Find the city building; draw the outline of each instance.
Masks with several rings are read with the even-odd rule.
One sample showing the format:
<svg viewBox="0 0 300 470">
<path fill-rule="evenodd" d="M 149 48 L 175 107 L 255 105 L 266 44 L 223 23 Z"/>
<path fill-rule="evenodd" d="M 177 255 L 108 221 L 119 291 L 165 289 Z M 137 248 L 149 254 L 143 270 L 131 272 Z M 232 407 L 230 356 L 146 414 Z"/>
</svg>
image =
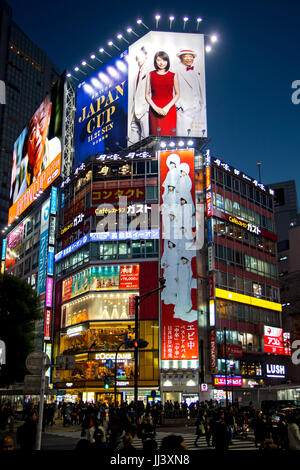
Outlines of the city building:
<svg viewBox="0 0 300 470">
<path fill-rule="evenodd" d="M 287 381 L 286 367 L 290 360 L 290 350 L 287 342 L 288 332 L 282 330 L 281 308 L 277 268 L 276 233 L 274 215 L 274 191 L 244 173 L 219 159 L 212 158 L 207 183 L 208 252 L 210 295 L 210 337 L 215 353 L 211 353 L 211 365 L 220 376 L 215 383 L 225 383 L 225 361 L 227 365 L 227 375 L 232 376 L 230 392 L 246 401 L 259 402 L 263 395 L 270 392 L 269 385 L 273 388 Z M 272 374 L 270 370 L 275 370 L 278 365 L 281 372 Z"/>
<path fill-rule="evenodd" d="M 300 272 L 300 229 L 296 187 L 294 179 L 290 181 L 273 183 L 272 186 L 275 191 L 275 218 L 278 237 L 278 264 L 280 295 L 282 306 L 282 321 L 284 329 L 291 332 L 291 345 L 296 341 L 300 339 L 300 299 L 299 294 Z M 299 366 L 291 361 L 288 368 L 288 372 L 290 383 L 290 388 L 278 392 L 281 399 L 300 399 L 300 375 Z M 298 348 L 292 348 L 294 352 Z"/>
<path fill-rule="evenodd" d="M 116 402 L 131 402 L 135 396 L 146 403 L 152 400 L 188 402 L 213 399 L 223 401 L 239 399 L 243 403 L 258 402 L 271 390 L 288 381 L 286 365 L 290 358 L 289 335 L 282 325 L 277 266 L 276 233 L 274 222 L 274 191 L 230 164 L 211 156 L 207 146 L 203 35 L 152 31 L 138 40 L 78 84 L 76 102 L 70 80 L 63 81 L 63 97 L 56 88 L 33 115 L 53 103 L 44 157 L 47 161 L 48 140 L 62 145 L 49 165 L 40 166 L 36 176 L 30 162 L 14 155 L 11 205 L 2 253 L 2 269 L 26 279 L 36 288 L 41 298 L 44 315 L 40 333 L 41 343 L 57 365 L 50 376 L 54 395 L 72 400 Z M 157 78 L 153 70 L 148 75 L 141 65 L 140 56 L 157 58 L 155 52 L 163 46 L 170 54 L 170 63 L 179 68 L 183 65 L 182 56 L 190 54 L 196 66 L 183 68 L 196 86 L 191 95 L 198 113 L 192 118 L 172 81 L 175 73 L 165 74 L 170 82 L 163 84 L 173 103 L 171 117 L 159 119 L 151 109 L 155 104 L 149 96 L 149 79 L 154 90 Z M 26 132 L 17 139 L 21 148 L 31 128 L 30 122 Z M 130 340 L 145 340 L 144 347 L 134 348 Z M 176 112 L 181 120 L 181 131 L 176 130 Z M 143 85 L 144 89 L 138 97 L 137 89 Z M 192 49 L 186 50 L 187 41 Z M 62 106 L 53 105 L 58 100 Z"/>
<path fill-rule="evenodd" d="M 11 7 L 5 1 L 0 0 L 0 81 L 5 84 L 5 104 L 0 104 L 0 228 L 7 226 L 7 215 L 9 206 L 10 194 L 11 157 L 14 149 L 14 142 L 46 94 L 58 79 L 59 73 L 43 51 L 25 34 L 13 20 Z"/>
</svg>

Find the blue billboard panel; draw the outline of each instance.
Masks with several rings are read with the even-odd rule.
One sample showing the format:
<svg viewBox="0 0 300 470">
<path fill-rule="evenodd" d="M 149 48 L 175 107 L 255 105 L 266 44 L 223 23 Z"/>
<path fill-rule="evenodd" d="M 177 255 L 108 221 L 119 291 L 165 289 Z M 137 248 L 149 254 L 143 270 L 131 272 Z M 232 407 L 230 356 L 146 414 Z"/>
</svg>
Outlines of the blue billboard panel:
<svg viewBox="0 0 300 470">
<path fill-rule="evenodd" d="M 110 149 L 127 146 L 128 85 L 128 62 L 127 64 L 128 50 L 113 58 L 102 67 L 91 75 L 83 82 L 78 85 L 77 94 L 75 129 L 75 148 L 76 148 L 74 165 L 76 167 L 88 157 L 100 153 L 104 153 Z"/>
<path fill-rule="evenodd" d="M 40 238 L 40 250 L 39 255 L 38 276 L 37 293 L 40 295 L 45 292 L 46 288 L 46 281 L 47 263 L 47 259 L 48 237 L 48 230 L 47 230 L 42 233 L 42 234 Z"/>
</svg>

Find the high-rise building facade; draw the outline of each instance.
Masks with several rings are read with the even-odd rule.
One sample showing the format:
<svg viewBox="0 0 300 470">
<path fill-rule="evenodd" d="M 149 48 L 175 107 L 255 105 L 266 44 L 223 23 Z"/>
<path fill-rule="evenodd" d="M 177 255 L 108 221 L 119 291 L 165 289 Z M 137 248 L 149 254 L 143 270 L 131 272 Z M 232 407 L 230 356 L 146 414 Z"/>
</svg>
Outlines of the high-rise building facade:
<svg viewBox="0 0 300 470">
<path fill-rule="evenodd" d="M 58 71 L 45 54 L 19 27 L 13 20 L 11 8 L 5 1 L 0 0 L 0 79 L 5 85 L 5 104 L 0 104 L 0 228 L 7 226 L 7 216 L 9 205 L 10 193 L 11 157 L 16 139 L 46 94 L 59 77 Z"/>
<path fill-rule="evenodd" d="M 43 101 L 42 109 L 53 109 L 48 134 L 44 136 L 44 157 L 48 163 L 48 149 L 57 150 L 49 165 L 36 162 L 21 152 L 32 126 L 19 136 L 14 155 L 9 223 L 13 226 L 7 233 L 1 259 L 8 272 L 27 278 L 38 289 L 44 310 L 43 339 L 54 358 L 74 358 L 72 369 L 58 367 L 52 371 L 53 390 L 64 390 L 68 399 L 90 401 L 131 401 L 137 391 L 139 400 L 185 401 L 189 402 L 208 399 L 258 401 L 270 385 L 282 384 L 287 380 L 286 363 L 289 359 L 288 332 L 282 330 L 276 254 L 276 236 L 274 224 L 274 192 L 242 171 L 211 155 L 206 149 L 207 143 L 204 67 L 204 36 L 199 34 L 149 32 L 78 85 L 74 129 L 72 118 L 74 103 L 65 83 L 61 121 L 55 103 L 57 93 Z M 136 352 L 129 339 L 144 339 L 148 344 Z M 73 169 L 69 172 L 72 150 L 74 150 Z M 185 92 L 184 83 L 189 82 L 190 92 Z M 57 152 L 58 139 L 61 144 L 61 153 Z M 192 65 L 184 64 L 187 55 Z"/>
</svg>

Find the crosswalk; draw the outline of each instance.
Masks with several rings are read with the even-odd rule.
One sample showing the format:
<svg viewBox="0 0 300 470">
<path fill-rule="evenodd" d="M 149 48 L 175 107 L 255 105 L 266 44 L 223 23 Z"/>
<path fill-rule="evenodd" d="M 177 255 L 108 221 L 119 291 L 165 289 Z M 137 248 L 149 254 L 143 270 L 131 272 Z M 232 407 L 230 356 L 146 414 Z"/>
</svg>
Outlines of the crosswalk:
<svg viewBox="0 0 300 470">
<path fill-rule="evenodd" d="M 159 450 L 163 438 L 172 434 L 183 437 L 185 443 L 189 451 L 204 450 L 214 450 L 214 447 L 208 447 L 205 437 L 201 437 L 198 441 L 195 447 L 195 441 L 196 437 L 195 434 L 189 433 L 183 433 L 157 431 L 155 438 Z M 242 450 L 244 451 L 257 450 L 252 439 L 247 439 L 233 438 L 233 444 L 229 446 L 229 450 Z M 133 446 L 137 449 L 143 449 L 143 444 L 141 439 L 135 437 L 133 441 Z"/>
</svg>

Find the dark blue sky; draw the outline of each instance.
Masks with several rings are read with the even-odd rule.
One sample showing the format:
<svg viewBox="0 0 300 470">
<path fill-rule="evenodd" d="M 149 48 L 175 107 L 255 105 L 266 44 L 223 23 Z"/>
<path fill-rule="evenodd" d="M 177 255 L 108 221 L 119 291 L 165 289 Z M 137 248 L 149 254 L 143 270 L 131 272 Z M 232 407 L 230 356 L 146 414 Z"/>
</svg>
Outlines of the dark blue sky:
<svg viewBox="0 0 300 470">
<path fill-rule="evenodd" d="M 212 54 L 206 56 L 206 75 L 208 122 L 208 133 L 212 140 L 210 146 L 214 155 L 243 170 L 255 178 L 258 174 L 257 162 L 262 161 L 262 182 L 267 183 L 296 179 L 299 197 L 300 193 L 300 105 L 294 105 L 291 100 L 293 80 L 300 80 L 300 2 L 296 0 L 251 0 L 215 0 L 211 2 L 174 1 L 164 0 L 159 8 L 159 2 L 138 2 L 134 0 L 127 2 L 101 2 L 94 0 L 46 0 L 42 3 L 35 0 L 7 0 L 13 9 L 14 20 L 32 40 L 38 44 L 60 70 L 70 69 L 93 52 L 131 25 L 137 31 L 145 32 L 144 27 L 136 25 L 136 19 L 140 16 L 151 29 L 155 29 L 154 15 L 158 12 L 162 15 L 159 30 L 169 30 L 168 16 L 173 13 L 176 18 L 176 31 L 182 31 L 183 15 L 191 17 L 186 30 L 192 32 L 197 16 L 204 17 L 200 31 L 209 34 L 216 31 L 221 37 Z"/>
</svg>

